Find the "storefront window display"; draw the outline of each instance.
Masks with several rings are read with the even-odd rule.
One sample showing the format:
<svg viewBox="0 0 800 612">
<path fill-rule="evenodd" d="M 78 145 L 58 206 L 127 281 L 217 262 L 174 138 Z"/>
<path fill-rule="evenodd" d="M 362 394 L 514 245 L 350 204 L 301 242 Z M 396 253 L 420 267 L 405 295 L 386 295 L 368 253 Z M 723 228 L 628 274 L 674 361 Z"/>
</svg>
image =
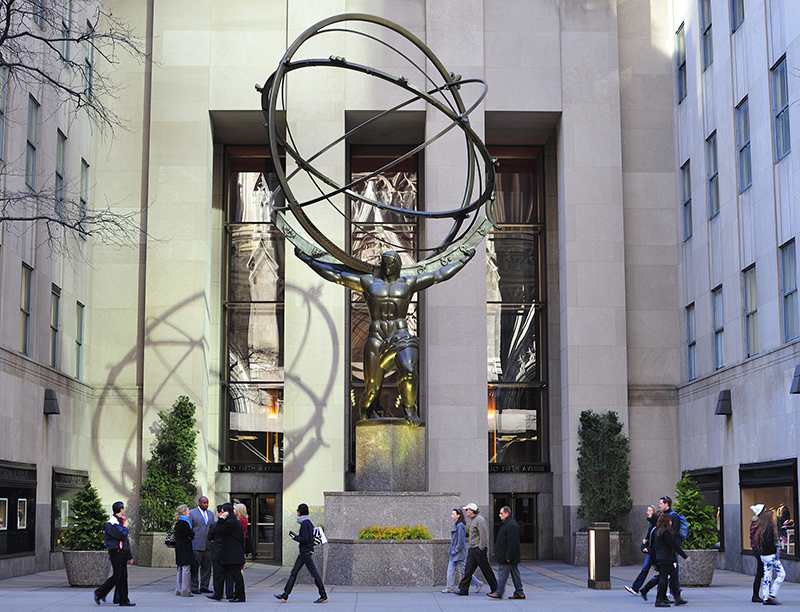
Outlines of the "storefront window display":
<svg viewBox="0 0 800 612">
<path fill-rule="evenodd" d="M 722 504 L 723 497 L 722 474 L 722 467 L 694 470 L 690 470 L 684 473 L 691 476 L 696 482 L 704 504 L 711 505 L 714 509 L 719 550 L 724 552 L 724 514 Z"/>
<path fill-rule="evenodd" d="M 35 553 L 35 518 L 37 477 L 35 464 L 7 461 L 0 461 L 0 556 Z"/>
<path fill-rule="evenodd" d="M 63 468 L 53 468 L 52 480 L 51 537 L 51 551 L 61 550 L 60 541 L 61 531 L 69 526 L 69 519 L 71 515 L 72 501 L 77 493 L 84 485 L 88 479 L 88 472 Z"/>
<path fill-rule="evenodd" d="M 772 510 L 775 514 L 782 557 L 797 558 L 796 533 L 795 523 L 798 505 L 797 488 L 797 459 L 740 465 L 741 513 L 742 544 L 745 550 L 749 550 L 749 529 L 752 512 L 749 507 L 756 504 L 762 504 L 767 508 Z"/>
</svg>

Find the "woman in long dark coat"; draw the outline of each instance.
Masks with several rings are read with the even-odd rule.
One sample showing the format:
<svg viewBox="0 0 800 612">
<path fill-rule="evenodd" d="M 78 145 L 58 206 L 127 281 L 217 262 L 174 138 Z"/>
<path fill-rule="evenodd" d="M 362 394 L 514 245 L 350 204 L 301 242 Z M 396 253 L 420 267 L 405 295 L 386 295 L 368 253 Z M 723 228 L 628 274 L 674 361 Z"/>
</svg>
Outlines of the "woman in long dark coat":
<svg viewBox="0 0 800 612">
<path fill-rule="evenodd" d="M 189 516 L 189 509 L 187 505 L 183 504 L 177 508 L 176 517 L 176 523 L 174 527 L 175 537 L 175 553 L 177 569 L 176 586 L 176 595 L 186 597 L 192 597 L 191 586 L 191 566 L 194 559 L 192 542 L 194 538 L 194 534 Z"/>
<path fill-rule="evenodd" d="M 658 517 L 654 541 L 656 560 L 660 568 L 660 580 L 658 586 L 658 592 L 655 604 L 656 607 L 669 607 L 667 600 L 667 581 L 675 599 L 676 606 L 687 603 L 681 596 L 677 576 L 677 553 L 689 562 L 691 558 L 686 555 L 672 531 L 672 520 L 669 514 L 665 512 Z"/>
</svg>

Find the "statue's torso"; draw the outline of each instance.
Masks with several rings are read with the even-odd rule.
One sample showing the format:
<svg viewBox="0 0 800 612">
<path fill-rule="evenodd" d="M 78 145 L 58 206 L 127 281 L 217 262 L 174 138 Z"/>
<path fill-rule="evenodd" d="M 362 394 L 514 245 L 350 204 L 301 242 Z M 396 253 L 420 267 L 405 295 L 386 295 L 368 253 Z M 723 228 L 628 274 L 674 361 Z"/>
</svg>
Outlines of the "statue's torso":
<svg viewBox="0 0 800 612">
<path fill-rule="evenodd" d="M 364 295 L 371 319 L 370 332 L 382 339 L 389 338 L 400 330 L 408 328 L 405 320 L 414 291 L 413 284 L 402 277 L 394 281 L 389 281 L 379 278 L 374 278 L 364 284 Z"/>
</svg>

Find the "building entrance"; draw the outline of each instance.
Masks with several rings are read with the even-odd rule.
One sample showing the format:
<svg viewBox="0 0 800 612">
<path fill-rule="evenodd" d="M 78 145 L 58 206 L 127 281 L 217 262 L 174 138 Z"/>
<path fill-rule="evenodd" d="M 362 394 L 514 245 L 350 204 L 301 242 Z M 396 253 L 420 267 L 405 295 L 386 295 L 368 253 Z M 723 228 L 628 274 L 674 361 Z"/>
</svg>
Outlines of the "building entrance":
<svg viewBox="0 0 800 612">
<path fill-rule="evenodd" d="M 246 506 L 248 515 L 248 527 L 247 532 L 253 541 L 254 551 L 251 556 L 251 560 L 267 561 L 276 560 L 275 531 L 275 521 L 276 493 L 237 493 L 231 495 L 232 503 L 241 503 Z"/>
<path fill-rule="evenodd" d="M 506 494 L 494 494 L 494 530 L 495 540 L 500 527 L 499 510 L 504 506 L 508 506 L 511 510 L 511 515 L 519 525 L 520 529 L 521 551 L 521 558 L 528 560 L 538 559 L 537 525 L 536 519 L 537 515 L 537 500 L 535 494 L 523 494 L 510 493 Z"/>
</svg>

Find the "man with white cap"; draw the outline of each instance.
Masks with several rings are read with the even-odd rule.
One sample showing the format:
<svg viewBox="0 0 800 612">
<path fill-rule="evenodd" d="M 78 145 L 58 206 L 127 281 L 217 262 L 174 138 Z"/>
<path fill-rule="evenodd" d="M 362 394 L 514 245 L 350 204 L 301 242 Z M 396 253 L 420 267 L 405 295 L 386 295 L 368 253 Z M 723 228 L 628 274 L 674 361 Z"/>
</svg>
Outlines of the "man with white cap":
<svg viewBox="0 0 800 612">
<path fill-rule="evenodd" d="M 468 550 L 464 575 L 454 594 L 463 596 L 467 596 L 472 577 L 476 569 L 480 568 L 490 588 L 490 592 L 496 592 L 498 587 L 496 578 L 488 560 L 488 546 L 490 534 L 487 522 L 479 513 L 478 506 L 474 503 L 468 503 L 463 509 L 466 515 L 471 521 L 469 531 Z"/>
<path fill-rule="evenodd" d="M 756 560 L 756 572 L 753 587 L 753 593 L 751 601 L 755 603 L 763 603 L 759 593 L 764 573 L 764 569 L 755 539 L 758 517 L 764 508 L 764 504 L 756 504 L 749 507 L 755 515 L 751 519 L 751 523 L 749 531 L 750 541 L 753 554 Z"/>
</svg>

